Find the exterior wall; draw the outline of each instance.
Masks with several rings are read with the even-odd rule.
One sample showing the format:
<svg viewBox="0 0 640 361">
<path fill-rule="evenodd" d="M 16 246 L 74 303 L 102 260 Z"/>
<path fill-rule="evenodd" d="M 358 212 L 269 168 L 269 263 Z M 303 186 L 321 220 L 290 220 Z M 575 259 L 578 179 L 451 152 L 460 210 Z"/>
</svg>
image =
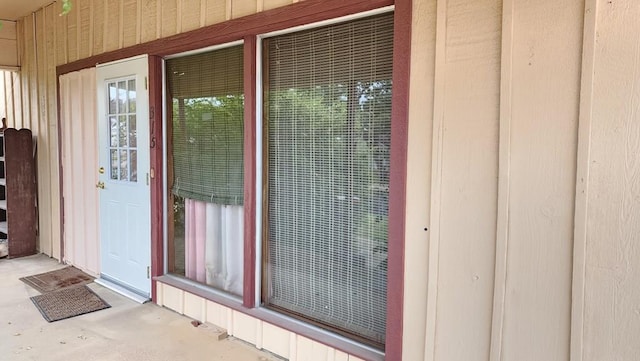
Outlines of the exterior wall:
<svg viewBox="0 0 640 361">
<path fill-rule="evenodd" d="M 405 302 L 403 360 L 634 360 L 640 358 L 640 347 L 633 337 L 640 332 L 638 305 L 640 273 L 639 223 L 637 219 L 640 130 L 638 115 L 638 44 L 634 36 L 639 30 L 640 3 L 632 0 L 610 2 L 603 0 L 524 1 L 414 0 L 407 193 Z"/>
<path fill-rule="evenodd" d="M 96 68 L 90 68 L 77 72 L 68 73 L 60 77 L 60 96 L 61 132 L 64 206 L 66 214 L 64 225 L 64 261 L 77 267 L 96 277 L 100 272 L 99 263 L 99 195 L 95 188 L 98 178 L 97 128 L 96 112 Z"/>
<path fill-rule="evenodd" d="M 638 44 L 640 3 L 634 0 L 541 0 L 414 0 L 407 188 L 403 360 L 634 360 L 640 358 L 638 306 L 640 275 L 637 214 L 640 125 L 636 109 L 640 98 Z M 59 257 L 59 212 L 55 65 L 283 5 L 289 1 L 248 0 L 76 1 L 71 15 L 59 18 L 53 5 L 23 19 L 17 24 L 22 71 L 17 87 L 23 105 L 10 125 L 31 127 L 39 138 L 40 250 L 55 257 Z M 289 358 L 317 355 L 317 359 L 354 359 L 339 352 L 169 286 L 159 286 L 160 303 L 179 312 L 227 328 L 231 334 Z"/>
<path fill-rule="evenodd" d="M 590 11 L 585 25 L 585 48 L 584 81 L 581 144 L 581 164 L 583 172 L 579 174 L 580 191 L 584 192 L 577 206 L 585 217 L 576 217 L 576 227 L 585 231 L 575 241 L 580 253 L 575 252 L 584 267 L 576 267 L 576 283 L 582 286 L 575 295 L 584 295 L 582 313 L 576 313 L 576 326 L 582 324 L 582 338 L 576 340 L 577 351 L 583 346 L 582 361 L 609 360 L 631 360 L 640 358 L 640 344 L 636 341 L 640 331 L 640 223 L 638 218 L 640 203 L 640 116 L 638 112 L 640 101 L 640 46 L 636 36 L 628 36 L 640 33 L 640 3 L 632 0 L 613 2 L 600 0 L 588 2 Z"/>
<path fill-rule="evenodd" d="M 3 20 L 0 26 L 0 49 L 3 49 L 0 53 L 0 68 L 17 70 L 19 63 L 17 43 L 17 29 L 16 22 Z"/>
</svg>

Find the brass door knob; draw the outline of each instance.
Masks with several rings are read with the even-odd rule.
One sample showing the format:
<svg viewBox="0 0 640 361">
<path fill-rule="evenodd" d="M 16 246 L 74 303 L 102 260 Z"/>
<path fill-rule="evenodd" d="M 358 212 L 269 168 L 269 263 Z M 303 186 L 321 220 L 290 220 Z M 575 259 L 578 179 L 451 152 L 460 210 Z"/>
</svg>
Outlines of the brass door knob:
<svg viewBox="0 0 640 361">
<path fill-rule="evenodd" d="M 96 184 L 96 188 L 105 189 L 105 185 L 104 182 L 100 181 Z"/>
</svg>

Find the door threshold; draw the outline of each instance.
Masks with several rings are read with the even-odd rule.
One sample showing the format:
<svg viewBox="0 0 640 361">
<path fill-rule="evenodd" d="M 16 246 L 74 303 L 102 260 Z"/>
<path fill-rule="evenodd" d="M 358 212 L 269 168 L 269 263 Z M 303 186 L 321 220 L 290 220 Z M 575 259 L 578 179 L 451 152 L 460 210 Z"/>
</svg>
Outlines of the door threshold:
<svg viewBox="0 0 640 361">
<path fill-rule="evenodd" d="M 124 287 L 107 279 L 101 277 L 94 280 L 94 282 L 117 293 L 130 299 L 138 303 L 143 304 L 151 300 L 149 299 L 151 298 L 143 296 Z"/>
</svg>

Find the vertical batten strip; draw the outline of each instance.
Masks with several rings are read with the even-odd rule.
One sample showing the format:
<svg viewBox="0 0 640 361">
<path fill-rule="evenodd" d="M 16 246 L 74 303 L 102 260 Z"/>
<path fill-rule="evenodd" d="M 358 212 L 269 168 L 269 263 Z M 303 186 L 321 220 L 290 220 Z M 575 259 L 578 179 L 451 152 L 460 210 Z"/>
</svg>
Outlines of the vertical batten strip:
<svg viewBox="0 0 640 361">
<path fill-rule="evenodd" d="M 184 5 L 184 4 L 182 0 L 177 0 L 176 7 L 176 33 L 180 33 L 184 32 L 183 26 L 182 15 L 182 9 Z"/>
<path fill-rule="evenodd" d="M 580 99 L 580 110 L 578 128 L 578 139 L 574 229 L 571 322 L 571 332 L 570 361 L 583 361 L 584 325 L 585 289 L 586 276 L 585 272 L 587 239 L 588 203 L 589 173 L 591 137 L 591 126 L 593 107 L 594 73 L 595 69 L 595 54 L 597 19 L 597 0 L 586 0 L 585 2 Z"/>
<path fill-rule="evenodd" d="M 431 206 L 429 254 L 428 271 L 427 294 L 426 332 L 425 349 L 425 361 L 434 361 L 436 349 L 436 336 L 438 289 L 439 254 L 442 189 L 444 120 L 445 98 L 445 82 L 447 22 L 447 14 L 448 0 L 438 0 L 436 10 L 436 38 L 435 61 L 433 121 L 432 159 Z"/>
<path fill-rule="evenodd" d="M 155 39 L 159 39 L 161 37 L 162 29 L 162 2 L 161 0 L 157 0 L 156 5 L 156 35 Z"/>
<path fill-rule="evenodd" d="M 503 0 L 501 70 L 500 101 L 498 187 L 498 208 L 496 235 L 496 258 L 494 290 L 493 315 L 491 331 L 490 361 L 501 361 L 502 352 L 507 272 L 507 264 L 509 233 L 510 172 L 511 132 L 512 102 L 513 39 L 513 22 L 514 0 Z"/>
<path fill-rule="evenodd" d="M 103 7 L 104 11 L 102 14 L 102 26 L 103 42 L 102 44 L 103 46 L 101 54 L 107 51 L 108 33 L 108 27 L 107 22 L 109 18 L 109 13 L 108 0 L 103 0 Z"/>
<path fill-rule="evenodd" d="M 225 13 L 225 20 L 230 20 L 232 17 L 232 0 L 226 0 Z"/>
<path fill-rule="evenodd" d="M 82 53 L 81 49 L 82 45 L 82 20 L 80 6 L 78 6 L 78 8 L 71 12 L 76 18 L 76 40 L 75 38 L 76 44 L 75 50 L 76 52 L 75 59 L 81 59 L 82 57 Z"/>
<path fill-rule="evenodd" d="M 124 0 L 119 0 L 119 13 L 118 22 L 119 26 L 118 31 L 118 48 L 120 49 L 124 47 Z"/>
<path fill-rule="evenodd" d="M 207 5 L 207 1 L 206 0 L 202 0 L 200 3 L 200 27 L 202 27 L 206 26 Z"/>
<path fill-rule="evenodd" d="M 94 5 L 94 1 L 90 1 L 89 6 L 89 45 L 89 56 L 93 56 L 94 54 L 94 42 L 95 44 L 94 37 L 94 10 L 95 12 Z"/>
<path fill-rule="evenodd" d="M 31 124 L 31 128 L 41 146 L 37 155 L 38 161 L 37 174 L 41 178 L 53 180 L 52 175 L 50 170 L 51 160 L 48 147 L 50 145 L 48 121 L 48 110 L 47 106 L 49 98 L 47 86 L 47 65 L 49 59 L 46 50 L 46 18 L 44 8 L 42 8 L 36 13 L 35 28 L 36 65 L 38 100 L 38 117 L 37 122 Z M 50 216 L 46 218 L 40 218 L 38 235 L 39 241 L 39 249 L 48 254 L 53 254 L 53 236 L 51 233 L 51 226 L 53 222 Z M 51 193 L 51 182 L 39 182 L 37 186 L 39 194 L 46 196 L 40 198 L 40 207 L 48 214 L 53 214 L 51 207 L 51 200 L 49 196 Z"/>
<path fill-rule="evenodd" d="M 142 43 L 142 5 L 140 0 L 136 1 L 136 33 L 135 44 L 139 44 Z"/>
</svg>

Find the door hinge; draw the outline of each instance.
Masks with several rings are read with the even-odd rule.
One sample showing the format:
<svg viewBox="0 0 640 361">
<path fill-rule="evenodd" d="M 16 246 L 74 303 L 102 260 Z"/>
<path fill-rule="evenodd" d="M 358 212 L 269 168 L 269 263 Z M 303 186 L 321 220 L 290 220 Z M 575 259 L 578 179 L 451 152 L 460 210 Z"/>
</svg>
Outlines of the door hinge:
<svg viewBox="0 0 640 361">
<path fill-rule="evenodd" d="M 148 88 L 148 79 L 149 78 L 145 77 L 145 90 L 149 89 Z"/>
<path fill-rule="evenodd" d="M 150 279 L 150 266 L 147 266 L 147 279 Z"/>
</svg>

